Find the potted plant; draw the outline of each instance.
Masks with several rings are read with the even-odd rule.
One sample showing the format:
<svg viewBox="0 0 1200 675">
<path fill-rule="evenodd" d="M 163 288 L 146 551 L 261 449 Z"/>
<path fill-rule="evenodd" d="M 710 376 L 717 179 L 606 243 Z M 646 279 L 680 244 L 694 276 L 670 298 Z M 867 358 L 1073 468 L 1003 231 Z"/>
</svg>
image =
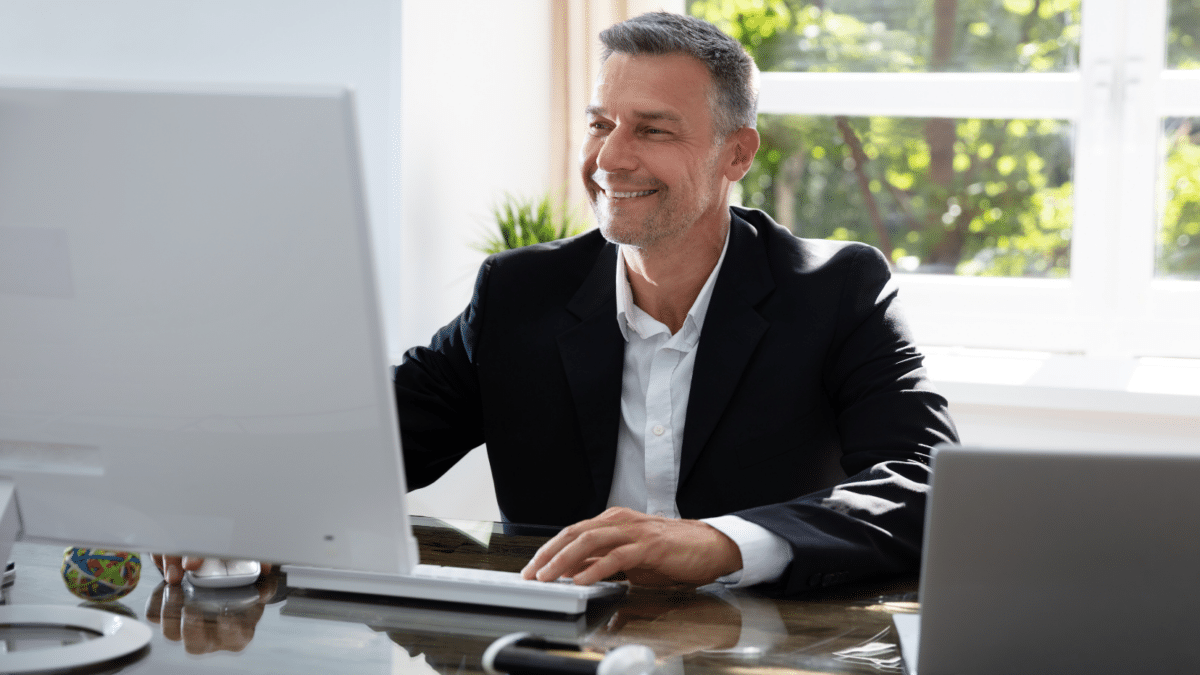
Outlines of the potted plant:
<svg viewBox="0 0 1200 675">
<path fill-rule="evenodd" d="M 577 214 L 569 212 L 562 201 L 555 203 L 547 193 L 539 199 L 518 197 L 507 193 L 503 202 L 492 210 L 498 233 L 490 233 L 484 241 L 475 246 L 482 253 L 491 254 L 532 244 L 547 242 L 575 235 L 586 229 Z"/>
</svg>

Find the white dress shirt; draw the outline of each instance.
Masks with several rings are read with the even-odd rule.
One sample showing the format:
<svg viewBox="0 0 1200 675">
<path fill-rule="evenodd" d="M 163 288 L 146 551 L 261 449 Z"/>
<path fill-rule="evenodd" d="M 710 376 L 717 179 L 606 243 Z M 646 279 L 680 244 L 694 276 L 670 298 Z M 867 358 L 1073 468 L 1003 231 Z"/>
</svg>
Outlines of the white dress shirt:
<svg viewBox="0 0 1200 675">
<path fill-rule="evenodd" d="M 626 341 L 622 379 L 621 411 L 614 476 L 607 506 L 624 506 L 641 512 L 671 518 L 679 518 L 675 500 L 680 465 L 684 425 L 698 343 L 715 284 L 728 247 L 728 232 L 722 254 L 688 313 L 681 329 L 675 334 L 635 304 L 627 275 L 623 246 L 618 247 L 616 271 L 616 301 L 618 325 Z M 719 580 L 736 588 L 777 579 L 793 558 L 788 542 L 760 526 L 736 516 L 728 515 L 703 520 L 731 538 L 740 548 L 744 569 Z"/>
</svg>

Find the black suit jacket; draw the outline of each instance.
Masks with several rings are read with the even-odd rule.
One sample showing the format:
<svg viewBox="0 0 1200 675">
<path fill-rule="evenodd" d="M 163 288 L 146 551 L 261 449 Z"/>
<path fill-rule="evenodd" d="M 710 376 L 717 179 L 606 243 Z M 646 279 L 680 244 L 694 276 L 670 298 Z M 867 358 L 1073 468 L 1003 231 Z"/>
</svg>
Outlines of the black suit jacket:
<svg viewBox="0 0 1200 675">
<path fill-rule="evenodd" d="M 683 518 L 700 518 L 733 513 L 787 539 L 795 555 L 777 590 L 791 592 L 873 576 L 916 570 L 919 562 L 930 447 L 956 438 L 943 398 L 932 391 L 900 315 L 888 265 L 879 251 L 862 244 L 798 239 L 761 212 L 734 207 L 727 254 L 716 283 L 698 347 L 685 426 L 676 503 Z M 469 450 L 486 442 L 500 509 L 512 521 L 566 526 L 604 511 L 611 486 L 616 452 L 624 342 L 616 321 L 615 284 L 616 248 L 595 232 L 491 256 L 481 267 L 471 303 L 462 314 L 436 334 L 429 347 L 410 350 L 394 377 L 409 488 L 432 483 Z"/>
</svg>

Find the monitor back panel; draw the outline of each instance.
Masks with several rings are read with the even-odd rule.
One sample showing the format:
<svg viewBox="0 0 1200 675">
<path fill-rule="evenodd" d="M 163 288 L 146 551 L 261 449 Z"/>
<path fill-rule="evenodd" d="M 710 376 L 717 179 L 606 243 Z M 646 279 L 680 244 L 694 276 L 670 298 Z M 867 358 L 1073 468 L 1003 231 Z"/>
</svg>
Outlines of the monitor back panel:
<svg viewBox="0 0 1200 675">
<path fill-rule="evenodd" d="M 1169 672 L 1162 667 L 1197 663 L 1194 646 L 1200 619 L 1200 455 L 1142 453 L 1042 452 L 949 448 L 936 451 L 921 582 L 920 675 L 959 673 L 1017 673 Z"/>
<path fill-rule="evenodd" d="M 26 538 L 247 557 L 381 571 L 405 570 L 410 561 L 402 469 L 363 200 L 353 106 L 349 92 L 333 88 L 258 90 L 0 83 L 0 450 L 0 475 L 15 477 Z"/>
</svg>

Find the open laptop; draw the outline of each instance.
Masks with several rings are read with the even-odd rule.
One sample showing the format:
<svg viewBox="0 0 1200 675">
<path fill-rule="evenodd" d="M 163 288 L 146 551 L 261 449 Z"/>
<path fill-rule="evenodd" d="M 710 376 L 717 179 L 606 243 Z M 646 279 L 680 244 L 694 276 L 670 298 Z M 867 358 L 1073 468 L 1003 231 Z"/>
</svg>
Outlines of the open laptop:
<svg viewBox="0 0 1200 675">
<path fill-rule="evenodd" d="M 0 557 L 14 538 L 77 545 L 295 563 L 289 585 L 579 613 L 590 597 L 621 591 L 618 585 L 582 587 L 516 580 L 493 592 L 499 581 L 452 568 L 432 570 L 436 579 L 415 583 L 418 551 L 409 520 L 395 404 L 384 341 L 370 229 L 367 222 L 353 95 L 343 87 L 22 81 L 0 81 L 0 515 Z"/>
<path fill-rule="evenodd" d="M 1200 442 L 1195 453 L 1006 450 L 945 446 L 935 449 L 921 573 L 920 615 L 895 615 L 906 667 L 910 675 L 1045 673 L 1059 675 L 1079 673 L 1198 672 L 1200 656 L 1195 647 L 1200 619 Z"/>
</svg>

